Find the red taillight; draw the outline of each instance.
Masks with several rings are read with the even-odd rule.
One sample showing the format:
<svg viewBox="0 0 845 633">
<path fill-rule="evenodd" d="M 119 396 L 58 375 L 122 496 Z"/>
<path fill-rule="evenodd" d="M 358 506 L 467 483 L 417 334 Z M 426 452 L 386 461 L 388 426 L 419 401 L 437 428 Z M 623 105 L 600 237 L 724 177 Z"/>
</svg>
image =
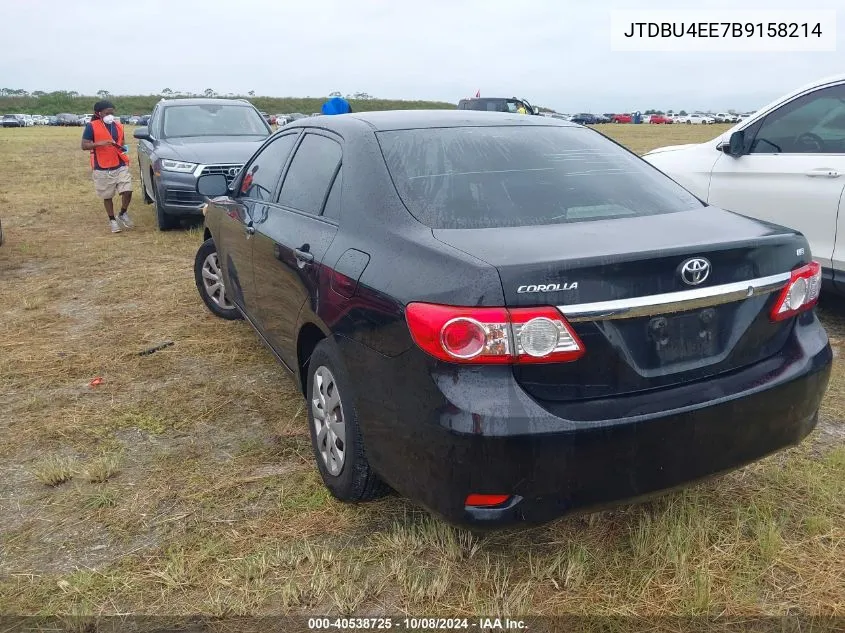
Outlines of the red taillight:
<svg viewBox="0 0 845 633">
<path fill-rule="evenodd" d="M 406 308 L 406 317 L 413 339 L 422 350 L 441 360 L 459 363 L 489 364 L 569 362 L 578 359 L 584 352 L 583 344 L 558 310 L 552 307 L 520 308 L 512 309 L 447 306 L 423 303 L 411 303 Z"/>
<path fill-rule="evenodd" d="M 821 268 L 819 262 L 813 262 L 793 271 L 789 282 L 780 293 L 770 313 L 771 320 L 780 321 L 812 308 L 818 302 L 821 286 Z"/>
<path fill-rule="evenodd" d="M 510 497 L 510 495 L 480 494 L 469 494 L 466 499 L 465 504 L 467 506 L 482 507 L 492 507 L 504 504 Z"/>
</svg>

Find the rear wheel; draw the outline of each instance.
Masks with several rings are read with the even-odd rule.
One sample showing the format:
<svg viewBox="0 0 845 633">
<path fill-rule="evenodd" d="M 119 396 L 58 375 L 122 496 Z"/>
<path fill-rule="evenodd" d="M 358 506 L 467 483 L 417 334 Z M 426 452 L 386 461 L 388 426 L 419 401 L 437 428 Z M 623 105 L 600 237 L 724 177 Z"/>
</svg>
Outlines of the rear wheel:
<svg viewBox="0 0 845 633">
<path fill-rule="evenodd" d="M 224 319 L 231 320 L 241 319 L 242 315 L 231 301 L 226 293 L 221 269 L 215 244 L 210 237 L 198 249 L 195 259 L 194 270 L 196 286 L 204 303 L 213 314 Z"/>
<path fill-rule="evenodd" d="M 337 351 L 326 339 L 317 345 L 308 362 L 308 375 L 306 392 L 309 427 L 315 459 L 324 483 L 334 497 L 347 502 L 356 502 L 369 500 L 385 495 L 389 490 L 369 465 L 359 426 L 354 397 L 342 359 Z"/>
</svg>

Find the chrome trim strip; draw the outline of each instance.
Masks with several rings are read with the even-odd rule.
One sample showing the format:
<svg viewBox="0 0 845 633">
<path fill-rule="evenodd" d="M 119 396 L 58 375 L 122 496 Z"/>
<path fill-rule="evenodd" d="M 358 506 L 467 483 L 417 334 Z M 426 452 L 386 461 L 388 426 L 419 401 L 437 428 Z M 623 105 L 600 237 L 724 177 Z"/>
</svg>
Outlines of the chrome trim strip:
<svg viewBox="0 0 845 633">
<path fill-rule="evenodd" d="M 774 292 L 783 288 L 791 277 L 790 273 L 782 273 L 757 279 L 683 291 L 608 301 L 557 306 L 561 313 L 571 322 L 632 318 L 677 312 L 718 305 Z"/>
</svg>

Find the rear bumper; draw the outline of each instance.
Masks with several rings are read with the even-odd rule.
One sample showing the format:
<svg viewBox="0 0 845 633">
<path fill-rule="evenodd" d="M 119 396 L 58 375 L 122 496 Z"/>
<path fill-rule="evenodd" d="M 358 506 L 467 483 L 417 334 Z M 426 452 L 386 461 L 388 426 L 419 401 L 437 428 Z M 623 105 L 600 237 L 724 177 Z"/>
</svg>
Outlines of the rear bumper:
<svg viewBox="0 0 845 633">
<path fill-rule="evenodd" d="M 815 426 L 819 404 L 828 384 L 832 355 L 826 334 L 814 313 L 800 317 L 786 346 L 770 361 L 706 381 L 700 381 L 695 389 L 664 389 L 643 395 L 626 411 L 621 397 L 592 406 L 588 411 L 533 400 L 518 384 L 507 367 L 456 367 L 434 362 L 414 349 L 392 359 L 345 339 L 338 339 L 350 369 L 368 456 L 373 467 L 395 489 L 456 524 L 492 524 L 547 521 L 564 514 L 610 506 L 659 493 L 725 471 L 731 470 L 801 441 Z M 469 493 L 511 495 L 512 499 L 501 508 L 468 508 L 463 504 Z"/>
</svg>

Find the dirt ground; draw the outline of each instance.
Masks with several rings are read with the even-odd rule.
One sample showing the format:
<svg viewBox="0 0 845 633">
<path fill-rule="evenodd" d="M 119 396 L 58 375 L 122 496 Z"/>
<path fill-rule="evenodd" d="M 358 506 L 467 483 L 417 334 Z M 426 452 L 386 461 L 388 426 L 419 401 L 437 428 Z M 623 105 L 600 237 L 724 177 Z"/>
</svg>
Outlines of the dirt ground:
<svg viewBox="0 0 845 633">
<path fill-rule="evenodd" d="M 838 356 L 818 428 L 802 445 L 725 476 L 649 502 L 589 516 L 563 519 L 542 527 L 478 535 L 449 527 L 396 495 L 360 507 L 338 503 L 324 490 L 312 461 L 303 403 L 294 385 L 244 322 L 223 322 L 206 312 L 193 285 L 192 261 L 202 235 L 196 229 L 161 233 L 155 229 L 152 208 L 142 203 L 137 182 L 131 213 L 138 227 L 110 235 L 79 145 L 79 128 L 0 129 L 0 216 L 7 238 L 0 257 L 0 612 L 22 614 L 380 614 L 449 615 L 500 614 L 724 615 L 845 614 L 845 386 L 841 353 L 845 324 L 845 303 L 826 299 L 820 310 Z M 711 139 L 721 126 L 608 126 L 605 131 L 639 153 L 656 146 Z M 173 345 L 150 354 L 140 353 L 168 341 Z"/>
</svg>

